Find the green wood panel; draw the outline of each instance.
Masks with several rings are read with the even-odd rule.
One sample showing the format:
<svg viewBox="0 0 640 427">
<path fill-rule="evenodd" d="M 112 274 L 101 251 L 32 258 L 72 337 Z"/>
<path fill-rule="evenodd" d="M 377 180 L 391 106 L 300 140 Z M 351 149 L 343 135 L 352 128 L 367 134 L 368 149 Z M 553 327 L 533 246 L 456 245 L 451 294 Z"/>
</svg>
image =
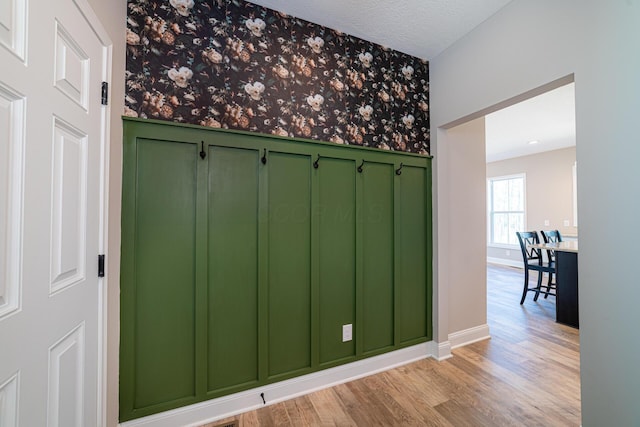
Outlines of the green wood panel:
<svg viewBox="0 0 640 427">
<path fill-rule="evenodd" d="M 310 235 L 311 226 L 310 213 L 311 194 L 310 183 L 310 156 L 279 153 L 269 153 L 269 244 L 268 261 L 269 277 L 268 300 L 268 318 L 269 326 L 268 349 L 269 361 L 268 372 L 270 377 L 310 367 L 311 363 L 311 346 Z"/>
<path fill-rule="evenodd" d="M 424 157 L 269 136 L 183 126 L 147 120 L 126 119 L 125 123 L 122 228 L 120 419 L 124 421 L 247 389 L 418 343 L 431 338 L 431 226 L 430 161 Z M 341 343 L 341 325 L 353 322 L 353 342 Z M 199 159 L 200 140 L 212 145 L 205 160 Z M 348 205 L 357 206 L 354 225 L 348 218 Z M 364 160 L 363 174 L 353 171 Z M 320 155 L 319 169 L 310 165 Z M 393 172 L 403 162 L 402 176 Z M 259 160 L 266 153 L 267 165 Z"/>
<path fill-rule="evenodd" d="M 317 206 L 314 211 L 319 227 L 318 237 L 319 285 L 319 360 L 320 364 L 334 361 L 355 355 L 354 340 L 342 342 L 342 325 L 351 324 L 355 340 L 355 182 L 355 164 L 352 160 L 330 159 L 323 159 L 317 171 L 319 197 Z"/>
<path fill-rule="evenodd" d="M 398 179 L 400 183 L 400 194 L 399 242 L 398 255 L 399 281 L 396 285 L 398 302 L 399 318 L 399 324 L 398 337 L 401 344 L 427 336 L 427 266 L 428 262 L 427 245 L 427 222 L 426 181 L 426 170 L 422 168 L 404 166 L 402 174 Z"/>
<path fill-rule="evenodd" d="M 394 270 L 393 266 L 394 258 L 394 191 L 393 187 L 394 173 L 392 164 L 367 163 L 362 173 L 363 193 L 361 210 L 362 224 L 362 259 L 363 281 L 362 287 L 363 313 L 363 349 L 365 353 L 378 350 L 394 345 Z"/>
<path fill-rule="evenodd" d="M 258 193 L 258 175 L 259 155 L 257 150 L 217 147 L 211 147 L 209 151 L 208 266 L 208 390 L 213 391 L 258 380 Z"/>
<path fill-rule="evenodd" d="M 134 309 L 135 327 L 135 354 L 134 359 L 135 385 L 134 408 L 141 408 L 195 395 L 195 314 L 195 231 L 196 209 L 196 163 L 198 158 L 196 145 L 152 140 L 139 140 L 137 146 L 137 159 L 135 251 L 135 305 Z"/>
</svg>

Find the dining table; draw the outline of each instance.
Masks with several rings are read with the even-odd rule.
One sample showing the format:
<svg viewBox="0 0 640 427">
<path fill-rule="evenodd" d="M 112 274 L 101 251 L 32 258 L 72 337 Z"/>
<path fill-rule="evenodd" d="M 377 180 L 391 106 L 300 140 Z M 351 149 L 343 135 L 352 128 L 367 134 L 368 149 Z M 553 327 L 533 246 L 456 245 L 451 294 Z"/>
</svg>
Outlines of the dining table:
<svg viewBox="0 0 640 427">
<path fill-rule="evenodd" d="M 532 246 L 541 249 L 555 252 L 556 296 L 556 322 L 577 328 L 579 328 L 579 300 L 578 277 L 578 240 L 567 240 L 559 242 L 540 243 Z"/>
</svg>

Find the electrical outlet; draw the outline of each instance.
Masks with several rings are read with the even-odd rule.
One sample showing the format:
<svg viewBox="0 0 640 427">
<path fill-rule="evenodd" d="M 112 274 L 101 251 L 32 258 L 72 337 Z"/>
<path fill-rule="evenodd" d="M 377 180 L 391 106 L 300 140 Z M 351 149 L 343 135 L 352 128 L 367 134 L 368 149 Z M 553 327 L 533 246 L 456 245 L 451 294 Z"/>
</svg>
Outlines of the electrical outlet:
<svg viewBox="0 0 640 427">
<path fill-rule="evenodd" d="M 564 226 L 566 227 L 570 226 L 570 220 L 564 220 Z"/>
<path fill-rule="evenodd" d="M 347 342 L 352 340 L 352 324 L 347 324 L 342 326 L 342 342 Z"/>
<path fill-rule="evenodd" d="M 550 226 L 550 222 L 547 218 L 547 220 L 544 220 L 544 226 Z"/>
</svg>

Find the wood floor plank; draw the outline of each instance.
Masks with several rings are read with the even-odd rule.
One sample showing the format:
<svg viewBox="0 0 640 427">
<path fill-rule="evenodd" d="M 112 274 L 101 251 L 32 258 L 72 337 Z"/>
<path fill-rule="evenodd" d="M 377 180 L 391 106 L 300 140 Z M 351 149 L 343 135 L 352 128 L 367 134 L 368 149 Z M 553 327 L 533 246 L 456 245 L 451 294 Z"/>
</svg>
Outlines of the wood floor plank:
<svg viewBox="0 0 640 427">
<path fill-rule="evenodd" d="M 284 403 L 287 409 L 292 425 L 298 426 L 301 425 L 320 425 L 320 420 L 307 396 L 303 398 L 289 400 Z"/>
<path fill-rule="evenodd" d="M 468 400 L 477 399 L 476 405 L 480 408 L 486 408 L 486 415 L 500 421 L 499 425 L 519 425 L 521 414 L 520 408 L 527 408 L 533 414 L 537 413 L 538 417 L 544 419 L 547 413 L 556 411 L 556 402 L 552 395 L 548 393 L 540 394 L 540 390 L 532 386 L 531 381 L 512 371 L 502 371 L 498 368 L 493 370 L 477 369 L 473 360 L 466 358 L 464 354 L 458 354 L 454 364 L 462 371 L 456 375 L 464 382 L 470 384 L 472 396 L 465 399 Z M 498 401 L 502 403 L 499 409 L 494 407 L 492 403 Z M 504 396 L 509 396 L 508 401 Z M 500 414 L 495 414 L 498 409 Z"/>
<path fill-rule="evenodd" d="M 423 380 L 420 374 L 428 370 L 421 366 L 428 362 L 438 363 L 431 359 L 400 367 L 393 373 L 387 372 L 383 373 L 387 387 L 386 394 L 388 399 L 392 399 L 400 406 L 411 416 L 412 420 L 403 425 L 438 426 L 450 426 L 452 425 L 434 409 L 437 405 L 449 399 L 442 393 L 429 386 L 429 382 Z M 374 375 L 366 379 L 375 382 L 381 375 Z"/>
<path fill-rule="evenodd" d="M 311 399 L 311 402 L 320 420 L 322 426 L 350 426 L 357 425 L 355 421 L 351 418 L 350 413 L 347 409 L 349 405 L 353 405 L 355 402 L 346 402 L 339 399 L 334 388 L 345 386 L 343 385 L 338 385 L 338 386 L 328 389 L 317 391 Z"/>
<path fill-rule="evenodd" d="M 289 411 L 288 411 L 285 403 L 281 402 L 271 406 L 270 409 L 271 414 L 274 425 L 294 425 L 292 421 L 289 416 Z"/>
<path fill-rule="evenodd" d="M 356 420 L 363 425 L 376 426 L 382 426 L 392 424 L 398 424 L 399 420 L 394 413 L 388 410 L 383 404 L 381 400 L 381 394 L 368 386 L 365 381 L 355 381 L 335 387 L 337 396 L 344 404 L 347 411 L 352 419 Z M 376 411 L 371 411 L 372 406 L 376 408 Z"/>
<path fill-rule="evenodd" d="M 553 297 L 534 302 L 530 292 L 523 305 L 519 305 L 523 284 L 523 270 L 489 264 L 487 271 L 487 309 L 491 338 L 452 350 L 453 357 L 442 362 L 427 359 L 284 402 L 264 407 L 226 420 L 237 420 L 240 426 L 432 426 L 436 427 L 483 426 L 571 427 L 580 425 L 580 357 L 579 330 L 555 323 L 555 302 Z M 219 421 L 203 427 L 219 426 Z"/>
</svg>

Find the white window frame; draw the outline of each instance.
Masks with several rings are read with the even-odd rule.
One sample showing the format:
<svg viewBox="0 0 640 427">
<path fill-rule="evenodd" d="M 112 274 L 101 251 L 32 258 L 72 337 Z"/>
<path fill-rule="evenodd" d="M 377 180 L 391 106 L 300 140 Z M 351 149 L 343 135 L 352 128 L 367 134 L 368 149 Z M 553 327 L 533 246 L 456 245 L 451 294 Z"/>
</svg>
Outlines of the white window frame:
<svg viewBox="0 0 640 427">
<path fill-rule="evenodd" d="M 576 227 L 578 226 L 578 216 L 577 193 L 577 160 L 572 167 L 572 180 L 573 188 L 572 192 L 573 200 L 573 226 Z"/>
<path fill-rule="evenodd" d="M 492 229 L 493 225 L 492 220 L 492 199 L 493 195 L 492 188 L 492 182 L 495 181 L 522 178 L 524 188 L 523 195 L 524 199 L 523 204 L 523 221 L 525 229 L 527 229 L 527 196 L 526 173 L 518 173 L 509 175 L 495 176 L 487 178 L 487 246 L 496 248 L 515 249 L 519 249 L 519 244 L 494 243 L 492 240 Z"/>
</svg>

